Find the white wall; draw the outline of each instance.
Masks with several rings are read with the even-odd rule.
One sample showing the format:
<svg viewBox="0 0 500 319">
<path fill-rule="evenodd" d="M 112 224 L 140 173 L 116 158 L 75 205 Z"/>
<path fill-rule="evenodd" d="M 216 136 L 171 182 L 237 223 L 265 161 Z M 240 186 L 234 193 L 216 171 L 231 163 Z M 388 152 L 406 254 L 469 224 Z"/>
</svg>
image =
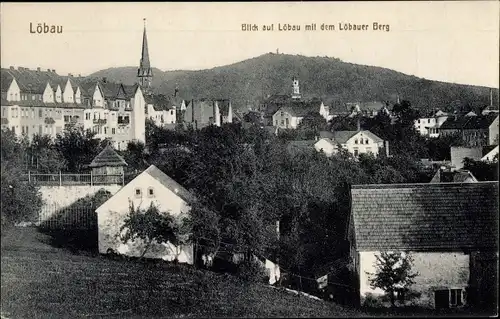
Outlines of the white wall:
<svg viewBox="0 0 500 319">
<path fill-rule="evenodd" d="M 379 152 L 379 147 L 381 147 L 379 144 L 374 142 L 369 136 L 365 134 L 361 131 L 361 132 L 352 137 L 351 139 L 347 141 L 346 146 L 349 153 L 354 154 L 354 151 L 356 147 L 358 150 L 358 154 L 366 154 L 370 150 L 373 155 L 377 156 Z M 356 138 L 358 140 L 358 144 L 355 143 Z M 363 139 L 363 144 L 360 143 L 361 139 Z M 366 140 L 368 140 L 368 144 L 365 143 Z"/>
<path fill-rule="evenodd" d="M 108 248 L 125 255 L 139 257 L 144 249 L 144 242 L 138 241 L 124 243 L 117 237 L 129 211 L 129 206 L 131 202 L 136 207 L 147 209 L 152 202 L 161 212 L 168 212 L 174 216 L 180 217 L 189 212 L 189 206 L 179 197 L 156 180 L 146 173 L 142 173 L 129 183 L 122 188 L 114 197 L 97 209 L 99 233 L 99 253 L 107 253 Z M 188 245 L 180 247 L 176 247 L 172 245 L 154 244 L 145 256 L 147 258 L 160 258 L 166 260 L 173 260 L 177 254 L 178 262 L 193 264 L 194 259 L 192 245 Z M 154 191 L 154 197 L 149 197 L 148 190 L 151 186 Z M 142 196 L 135 196 L 136 189 L 141 189 Z"/>
<path fill-rule="evenodd" d="M 422 293 L 417 303 L 429 307 L 434 307 L 434 290 L 441 289 L 464 289 L 468 284 L 470 274 L 469 265 L 469 255 L 461 253 L 439 253 L 412 253 L 414 260 L 412 270 L 420 274 L 414 278 L 415 283 L 411 288 Z M 379 252 L 359 252 L 359 259 L 360 293 L 363 299 L 366 293 L 383 294 L 383 290 L 371 288 L 368 280 L 370 276 L 365 272 L 374 273 L 376 269 L 374 265 L 376 260 L 375 255 Z"/>
<path fill-rule="evenodd" d="M 74 92 L 69 79 L 68 79 L 64 88 L 63 97 L 63 101 L 66 103 L 74 103 Z"/>
<path fill-rule="evenodd" d="M 74 186 L 40 186 L 39 190 L 43 201 L 41 217 L 41 221 L 45 220 L 51 217 L 50 213 L 54 212 L 53 208 L 56 206 L 62 208 L 69 206 L 74 203 L 79 199 L 96 194 L 99 190 L 103 189 L 110 192 L 111 194 L 115 194 L 123 186 L 119 185 L 100 185 L 96 186 L 84 185 L 76 185 Z"/>
<path fill-rule="evenodd" d="M 21 100 L 20 93 L 20 89 L 14 77 L 13 80 L 11 83 L 7 92 L 7 98 L 6 96 L 7 101 L 19 101 Z"/>
<path fill-rule="evenodd" d="M 55 92 L 55 98 L 56 102 L 61 103 L 62 101 L 62 91 L 60 85 L 57 85 Z"/>
<path fill-rule="evenodd" d="M 325 137 L 317 142 L 316 142 L 314 146 L 316 150 L 316 151 L 320 152 L 322 150 L 325 154 L 328 158 L 329 157 L 336 153 L 336 147 L 330 142 Z"/>
<path fill-rule="evenodd" d="M 54 103 L 54 92 L 49 83 L 47 83 L 44 91 L 42 99 L 44 103 Z"/>
<path fill-rule="evenodd" d="M 102 95 L 98 85 L 96 84 L 93 95 L 93 106 L 102 107 L 104 106 L 104 99 Z"/>
<path fill-rule="evenodd" d="M 139 87 L 135 93 L 134 97 L 131 102 L 132 106 L 131 123 L 131 128 L 132 132 L 131 139 L 145 143 L 145 128 L 146 110 L 145 108 L 146 104 L 142 92 Z"/>
</svg>

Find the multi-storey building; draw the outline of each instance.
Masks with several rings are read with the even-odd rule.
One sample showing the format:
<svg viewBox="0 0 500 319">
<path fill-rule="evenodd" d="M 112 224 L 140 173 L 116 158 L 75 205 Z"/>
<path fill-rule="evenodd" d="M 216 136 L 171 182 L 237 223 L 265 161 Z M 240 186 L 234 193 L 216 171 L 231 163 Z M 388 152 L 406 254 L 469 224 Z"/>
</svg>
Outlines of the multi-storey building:
<svg viewBox="0 0 500 319">
<path fill-rule="evenodd" d="M 414 121 L 414 126 L 418 133 L 423 136 L 434 137 L 439 137 L 439 130 L 441 126 L 447 119 L 449 115 L 446 113 L 440 110 L 435 113 L 431 114 L 428 116 L 419 118 Z"/>
<path fill-rule="evenodd" d="M 58 75 L 55 70 L 41 71 L 40 69 L 32 70 L 20 67 L 16 69 L 1 69 L 2 83 L 1 115 L 2 119 L 2 128 L 9 128 L 19 135 L 27 135 L 30 139 L 34 134 L 49 135 L 54 138 L 65 129 L 72 127 L 78 127 L 95 132 L 98 138 L 110 138 L 118 149 L 124 148 L 129 141 L 135 140 L 145 142 L 145 102 L 139 85 L 128 86 L 109 82 L 105 79 L 88 79 L 69 75 L 65 77 Z"/>
<path fill-rule="evenodd" d="M 61 77 L 53 68 L 43 72 L 39 67 L 34 71 L 24 67 L 1 69 L 1 123 L 2 129 L 10 129 L 19 135 L 25 135 L 31 138 L 35 134 L 54 136 L 71 127 L 78 127 L 95 132 L 97 137 L 110 139 L 115 147 L 119 149 L 125 149 L 129 141 L 136 141 L 145 142 L 145 133 L 146 103 L 143 93 L 143 86 L 148 90 L 152 79 L 147 46 L 146 31 L 144 27 L 144 35 L 141 61 L 138 73 L 138 82 L 143 85 L 128 85 L 110 82 L 105 78 L 99 79 L 70 75 Z"/>
<path fill-rule="evenodd" d="M 233 123 L 233 113 L 231 103 L 231 101 L 227 99 L 195 99 L 187 101 L 185 111 L 182 111 L 182 119 L 183 123 L 191 126 L 196 129 L 200 129 L 209 125 L 213 125 L 220 126 L 224 123 Z"/>
</svg>

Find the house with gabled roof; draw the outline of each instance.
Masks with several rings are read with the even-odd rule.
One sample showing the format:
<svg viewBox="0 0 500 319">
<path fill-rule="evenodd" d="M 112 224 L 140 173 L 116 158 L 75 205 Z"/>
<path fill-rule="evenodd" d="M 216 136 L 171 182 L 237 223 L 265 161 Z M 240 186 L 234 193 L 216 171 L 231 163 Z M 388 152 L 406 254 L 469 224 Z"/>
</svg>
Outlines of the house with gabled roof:
<svg viewBox="0 0 500 319">
<path fill-rule="evenodd" d="M 314 147 L 317 151 L 321 151 L 325 153 L 325 155 L 329 157 L 338 153 L 342 149 L 344 149 L 355 157 L 359 156 L 361 154 L 366 154 L 370 153 L 376 156 L 386 147 L 388 147 L 386 142 L 368 130 L 359 130 L 355 131 L 346 131 L 324 132 L 320 132 L 320 138 Z"/>
<path fill-rule="evenodd" d="M 440 134 L 443 135 L 459 134 L 467 146 L 481 146 L 494 145 L 498 143 L 499 135 L 499 115 L 495 113 L 489 113 L 491 114 L 481 115 L 457 116 L 450 117 L 443 123 L 439 129 Z"/>
<path fill-rule="evenodd" d="M 350 244 L 350 259 L 356 279 L 353 283 L 359 294 L 361 303 L 366 294 L 383 295 L 384 291 L 370 286 L 369 280 L 375 271 L 376 256 L 383 252 L 402 252 L 413 256 L 412 271 L 418 274 L 414 279 L 416 283 L 411 287 L 414 297 L 413 304 L 433 308 L 461 307 L 467 304 L 477 304 L 482 301 L 491 305 L 495 302 L 498 289 L 498 182 L 479 182 L 475 183 L 452 183 L 365 185 L 354 185 L 351 189 L 351 212 L 348 225 L 347 238 Z"/>
<path fill-rule="evenodd" d="M 152 165 L 123 187 L 96 210 L 98 223 L 98 245 L 100 254 L 116 253 L 129 256 L 139 257 L 145 249 L 145 243 L 140 240 L 122 242 L 119 237 L 121 228 L 129 212 L 131 205 L 135 208 L 148 209 L 152 204 L 162 213 L 168 213 L 179 219 L 188 215 L 191 205 L 196 199 L 188 190 L 153 165 Z M 177 260 L 182 263 L 194 264 L 193 245 L 181 245 L 177 247 L 171 243 L 163 244 L 154 243 L 148 250 L 144 256 L 146 258 L 161 259 L 169 261 Z"/>
<path fill-rule="evenodd" d="M 284 129 L 296 129 L 303 119 L 309 114 L 314 113 L 318 113 L 324 117 L 326 112 L 325 107 L 322 101 L 318 99 L 313 99 L 309 101 L 299 101 L 295 100 L 291 101 L 286 105 L 281 107 L 273 114 L 272 118 L 273 126 Z M 326 124 L 326 117 L 325 122 Z"/>
</svg>

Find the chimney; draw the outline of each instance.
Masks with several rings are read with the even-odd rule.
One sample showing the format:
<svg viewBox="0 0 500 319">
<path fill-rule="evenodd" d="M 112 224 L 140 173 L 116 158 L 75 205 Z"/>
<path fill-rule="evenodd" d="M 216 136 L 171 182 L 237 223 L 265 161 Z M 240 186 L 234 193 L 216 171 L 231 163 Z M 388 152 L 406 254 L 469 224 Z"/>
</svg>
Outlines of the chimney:
<svg viewBox="0 0 500 319">
<path fill-rule="evenodd" d="M 47 69 L 47 73 L 48 71 L 50 74 L 51 70 L 52 69 Z"/>
<path fill-rule="evenodd" d="M 78 74 L 78 77 L 81 77 L 81 74 Z"/>
<path fill-rule="evenodd" d="M 102 79 L 103 83 L 107 83 L 107 77 L 103 77 Z"/>
<path fill-rule="evenodd" d="M 10 66 L 10 70 L 14 70 L 15 68 L 12 66 Z"/>
<path fill-rule="evenodd" d="M 37 67 L 37 72 L 40 72 L 41 70 L 41 68 L 39 67 Z"/>
<path fill-rule="evenodd" d="M 490 107 L 493 107 L 493 90 L 494 89 L 490 88 Z"/>
<path fill-rule="evenodd" d="M 53 71 L 51 72 L 56 73 L 56 70 L 54 69 L 51 70 Z"/>
</svg>

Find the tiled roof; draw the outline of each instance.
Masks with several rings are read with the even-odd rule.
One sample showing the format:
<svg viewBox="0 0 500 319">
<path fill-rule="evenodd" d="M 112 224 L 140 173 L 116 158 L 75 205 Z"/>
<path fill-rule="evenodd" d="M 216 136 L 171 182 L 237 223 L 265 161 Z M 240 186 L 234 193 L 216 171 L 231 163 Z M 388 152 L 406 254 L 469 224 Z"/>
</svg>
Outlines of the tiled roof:
<svg viewBox="0 0 500 319">
<path fill-rule="evenodd" d="M 357 251 L 387 251 L 391 250 L 406 251 L 461 251 L 470 249 L 477 250 L 498 250 L 498 182 L 480 182 L 474 183 L 403 184 L 383 185 L 356 185 L 351 187 L 351 207 L 355 238 L 355 243 Z"/>
<path fill-rule="evenodd" d="M 471 117 L 470 118 L 465 124 L 463 128 L 464 129 L 488 129 L 489 127 L 492 123 L 498 116 L 497 114 L 492 114 L 494 115 L 483 115 Z"/>
<path fill-rule="evenodd" d="M 14 78 L 9 72 L 9 71 L 5 69 L 1 69 L 0 75 L 1 91 L 2 92 L 7 92 L 9 88 L 11 83 Z"/>
<path fill-rule="evenodd" d="M 334 137 L 334 133 L 329 131 L 320 131 L 319 133 L 319 137 L 322 138 L 328 138 L 330 139 Z"/>
<path fill-rule="evenodd" d="M 90 168 L 94 167 L 115 166 L 126 166 L 127 164 L 121 156 L 108 144 L 93 160 L 89 166 Z"/>
<path fill-rule="evenodd" d="M 174 192 L 185 201 L 188 203 L 191 203 L 195 201 L 195 196 L 174 180 L 164 173 L 154 165 L 151 165 L 145 172 L 160 182 L 164 186 L 170 190 Z"/>
<path fill-rule="evenodd" d="M 488 129 L 489 127 L 498 116 L 498 114 L 489 114 L 491 115 L 467 116 L 463 116 L 457 117 L 451 116 L 441 125 L 440 129 Z"/>
<path fill-rule="evenodd" d="M 333 138 L 336 142 L 340 144 L 344 144 L 358 133 L 362 133 L 367 136 L 369 137 L 376 143 L 382 142 L 383 140 L 374 134 L 367 130 L 363 130 L 359 131 L 339 131 L 333 132 Z"/>
</svg>

